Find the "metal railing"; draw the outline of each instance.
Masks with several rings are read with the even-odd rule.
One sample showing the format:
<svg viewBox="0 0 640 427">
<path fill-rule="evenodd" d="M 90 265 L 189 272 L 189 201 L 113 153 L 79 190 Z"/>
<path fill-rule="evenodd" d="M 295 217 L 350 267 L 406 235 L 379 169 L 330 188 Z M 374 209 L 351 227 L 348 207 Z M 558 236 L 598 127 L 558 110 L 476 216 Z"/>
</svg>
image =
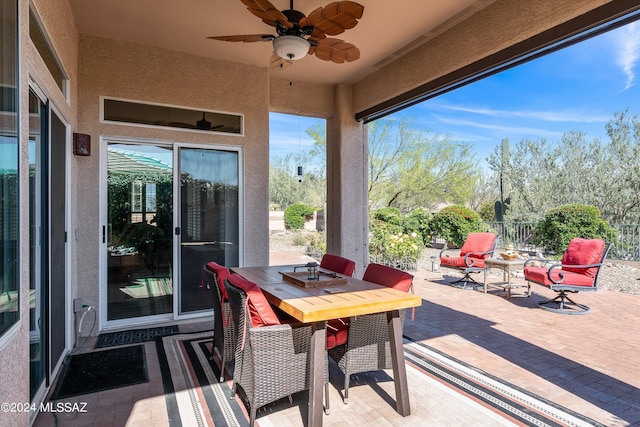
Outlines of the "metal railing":
<svg viewBox="0 0 640 427">
<path fill-rule="evenodd" d="M 503 247 L 506 242 L 511 242 L 516 250 L 521 251 L 526 251 L 531 253 L 544 252 L 545 248 L 534 245 L 532 242 L 533 231 L 537 223 L 533 222 L 490 222 L 486 224 L 486 231 L 490 231 L 495 233 L 501 237 L 500 245 Z M 615 233 L 605 237 L 606 241 L 614 244 L 609 254 L 608 259 L 624 260 L 631 261 L 640 261 L 640 224 L 609 224 L 615 231 Z"/>
</svg>

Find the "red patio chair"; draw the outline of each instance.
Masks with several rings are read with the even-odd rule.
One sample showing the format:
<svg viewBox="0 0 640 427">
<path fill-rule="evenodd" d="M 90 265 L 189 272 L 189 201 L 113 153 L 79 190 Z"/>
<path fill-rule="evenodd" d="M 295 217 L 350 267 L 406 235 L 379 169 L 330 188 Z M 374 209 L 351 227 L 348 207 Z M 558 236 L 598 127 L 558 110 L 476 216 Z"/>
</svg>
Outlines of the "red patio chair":
<svg viewBox="0 0 640 427">
<path fill-rule="evenodd" d="M 324 254 L 320 263 L 320 268 L 328 270 L 347 276 L 353 276 L 355 269 L 356 265 L 354 261 L 348 259 L 337 255 L 327 253 Z"/>
<path fill-rule="evenodd" d="M 440 266 L 459 271 L 465 275 L 462 278 L 450 284 L 465 289 L 468 283 L 472 283 L 476 285 L 482 285 L 471 277 L 470 274 L 484 271 L 484 259 L 492 257 L 497 246 L 498 238 L 495 234 L 488 232 L 474 232 L 468 234 L 458 256 L 454 257 L 443 254 L 447 250 L 446 245 L 440 253 Z"/>
<path fill-rule="evenodd" d="M 545 286 L 558 293 L 556 297 L 549 300 L 538 302 L 539 307 L 556 313 L 567 314 L 586 314 L 590 312 L 590 308 L 586 305 L 577 303 L 569 298 L 568 293 L 573 293 L 591 291 L 596 291 L 601 268 L 611 247 L 611 243 L 606 243 L 600 239 L 594 239 L 574 238 L 569 244 L 560 262 L 534 258 L 525 261 L 524 276 L 527 281 Z M 543 264 L 541 266 L 530 265 L 537 261 Z"/>
</svg>

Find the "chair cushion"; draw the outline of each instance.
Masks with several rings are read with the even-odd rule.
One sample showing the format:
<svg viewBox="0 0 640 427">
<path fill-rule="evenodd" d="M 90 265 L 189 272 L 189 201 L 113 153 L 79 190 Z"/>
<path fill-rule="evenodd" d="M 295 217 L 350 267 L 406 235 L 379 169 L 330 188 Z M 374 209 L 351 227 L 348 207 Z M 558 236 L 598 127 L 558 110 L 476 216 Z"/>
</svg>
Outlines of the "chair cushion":
<svg viewBox="0 0 640 427">
<path fill-rule="evenodd" d="M 353 276 L 355 269 L 355 262 L 343 257 L 326 253 L 328 254 L 323 255 L 320 265 L 321 268 L 335 272 L 347 276 Z"/>
<path fill-rule="evenodd" d="M 548 276 L 548 267 L 539 267 L 527 266 L 524 270 L 524 275 L 525 279 L 545 286 L 560 285 L 567 285 L 591 287 L 593 286 L 594 278 L 581 274 L 557 268 L 552 271 L 552 275 L 555 280 L 560 280 L 560 273 L 564 274 L 564 280 L 559 285 L 550 280 Z"/>
<path fill-rule="evenodd" d="M 227 280 L 233 285 L 243 290 L 247 296 L 248 303 L 252 327 L 258 327 L 276 325 L 280 325 L 281 323 L 262 292 L 256 284 L 248 280 L 237 274 L 231 274 Z"/>
<path fill-rule="evenodd" d="M 563 269 L 569 271 L 585 275 L 594 279 L 598 271 L 598 267 L 584 268 L 573 268 L 567 265 L 583 265 L 600 263 L 606 243 L 600 239 L 595 239 L 573 238 L 569 244 L 562 258 Z"/>
<path fill-rule="evenodd" d="M 413 278 L 411 274 L 405 272 L 388 266 L 374 263 L 370 263 L 366 269 L 362 280 L 382 285 L 407 292 L 411 286 Z"/>
<path fill-rule="evenodd" d="M 210 271 L 216 273 L 218 284 L 220 288 L 221 292 L 222 300 L 224 301 L 228 301 L 228 299 L 224 284 L 224 280 L 228 278 L 230 275 L 229 271 L 226 267 L 222 266 L 215 262 L 211 261 L 206 264 L 206 268 Z"/>
<path fill-rule="evenodd" d="M 333 347 L 345 344 L 347 342 L 348 334 L 348 324 L 341 319 L 335 319 L 327 322 L 326 332 L 327 338 L 327 349 L 332 349 Z"/>
<path fill-rule="evenodd" d="M 474 233 L 469 233 L 460 251 L 460 256 L 463 257 L 468 253 L 475 252 L 485 252 L 493 249 L 497 237 L 495 234 L 488 232 L 478 232 Z M 470 254 L 469 257 L 483 259 L 489 257 L 491 254 Z"/>
<path fill-rule="evenodd" d="M 476 268 L 483 269 L 484 267 L 484 258 L 475 258 L 469 255 L 469 259 L 473 262 L 471 267 L 468 266 L 465 262 L 465 256 L 453 257 L 449 257 L 443 256 L 440 260 L 441 265 L 447 267 L 463 269 L 470 268 Z"/>
</svg>

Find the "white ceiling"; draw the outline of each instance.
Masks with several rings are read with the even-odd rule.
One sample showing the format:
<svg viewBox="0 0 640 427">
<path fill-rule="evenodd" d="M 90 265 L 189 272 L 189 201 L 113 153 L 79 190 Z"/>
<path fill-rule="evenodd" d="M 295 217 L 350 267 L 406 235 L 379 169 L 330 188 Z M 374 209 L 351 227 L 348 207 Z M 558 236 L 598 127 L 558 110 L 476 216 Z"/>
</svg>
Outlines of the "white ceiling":
<svg viewBox="0 0 640 427">
<path fill-rule="evenodd" d="M 238 43 L 209 40 L 208 36 L 247 34 L 276 34 L 274 29 L 249 12 L 240 0 L 70 0 L 78 32 L 117 39 L 236 62 L 268 67 L 273 50 L 271 42 Z M 295 62 L 291 69 L 272 68 L 273 76 L 326 84 L 343 82 L 350 83 L 357 81 L 387 64 L 396 58 L 481 9 L 495 0 L 358 0 L 364 7 L 364 14 L 357 26 L 335 37 L 356 45 L 361 51 L 360 59 L 351 63 L 336 64 L 308 56 Z M 316 8 L 326 6 L 332 0 L 294 0 L 294 8 L 307 15 Z M 281 11 L 289 8 L 290 0 L 270 0 Z"/>
</svg>

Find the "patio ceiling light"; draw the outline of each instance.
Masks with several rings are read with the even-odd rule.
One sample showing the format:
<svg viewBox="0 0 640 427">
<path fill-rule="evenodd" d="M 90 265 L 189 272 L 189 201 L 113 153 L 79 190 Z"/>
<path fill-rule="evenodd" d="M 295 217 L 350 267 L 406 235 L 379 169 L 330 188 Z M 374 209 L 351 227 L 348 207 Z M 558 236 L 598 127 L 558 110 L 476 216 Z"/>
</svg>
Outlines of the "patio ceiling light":
<svg viewBox="0 0 640 427">
<path fill-rule="evenodd" d="M 303 58 L 309 50 L 310 46 L 310 42 L 307 40 L 301 37 L 293 35 L 286 35 L 277 37 L 273 41 L 273 46 L 277 55 L 282 58 L 288 60 L 298 60 Z"/>
</svg>

